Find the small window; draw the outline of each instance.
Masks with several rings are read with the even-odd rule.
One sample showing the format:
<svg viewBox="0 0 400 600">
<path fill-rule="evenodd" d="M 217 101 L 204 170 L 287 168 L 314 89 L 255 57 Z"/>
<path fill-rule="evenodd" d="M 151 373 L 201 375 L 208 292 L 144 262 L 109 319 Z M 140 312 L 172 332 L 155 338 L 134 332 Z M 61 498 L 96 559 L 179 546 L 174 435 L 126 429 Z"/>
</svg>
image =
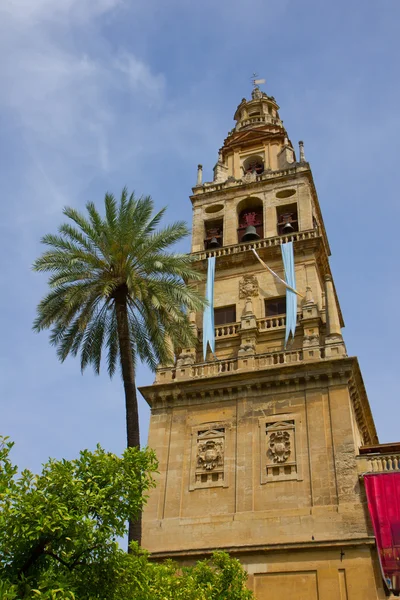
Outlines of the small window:
<svg viewBox="0 0 400 600">
<path fill-rule="evenodd" d="M 216 221 L 205 221 L 205 234 L 204 247 L 206 250 L 221 247 L 223 244 L 223 219 Z"/>
<path fill-rule="evenodd" d="M 265 313 L 266 317 L 269 317 L 286 314 L 286 297 L 286 296 L 268 299 L 265 300 Z"/>
<path fill-rule="evenodd" d="M 297 203 L 291 204 L 277 207 L 277 225 L 278 235 L 289 235 L 293 233 L 298 231 L 298 221 Z"/>
<path fill-rule="evenodd" d="M 224 307 L 214 309 L 214 322 L 215 326 L 220 326 L 229 323 L 236 323 L 236 305 L 232 305 Z"/>
</svg>

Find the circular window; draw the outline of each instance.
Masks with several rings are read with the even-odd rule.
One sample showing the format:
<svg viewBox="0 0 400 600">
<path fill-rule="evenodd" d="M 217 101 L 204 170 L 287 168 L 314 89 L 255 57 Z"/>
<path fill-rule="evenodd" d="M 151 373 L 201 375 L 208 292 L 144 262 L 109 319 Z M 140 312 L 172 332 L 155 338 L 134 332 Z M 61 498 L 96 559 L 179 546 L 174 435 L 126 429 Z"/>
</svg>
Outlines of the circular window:
<svg viewBox="0 0 400 600">
<path fill-rule="evenodd" d="M 223 209 L 223 205 L 221 204 L 214 204 L 216 205 L 212 205 L 206 208 L 205 209 L 205 213 L 209 214 L 218 212 Z"/>
<path fill-rule="evenodd" d="M 287 198 L 293 196 L 296 192 L 296 190 L 294 189 L 285 189 L 287 190 L 282 190 L 277 192 L 276 195 L 277 198 Z"/>
</svg>

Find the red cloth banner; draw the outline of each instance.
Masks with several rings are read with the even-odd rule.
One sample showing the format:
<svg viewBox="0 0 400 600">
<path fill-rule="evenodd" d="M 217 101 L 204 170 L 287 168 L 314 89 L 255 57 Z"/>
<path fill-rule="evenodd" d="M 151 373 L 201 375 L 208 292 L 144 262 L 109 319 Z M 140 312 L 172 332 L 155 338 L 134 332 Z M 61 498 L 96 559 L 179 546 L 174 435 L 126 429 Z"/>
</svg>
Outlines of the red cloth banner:
<svg viewBox="0 0 400 600">
<path fill-rule="evenodd" d="M 371 518 L 378 548 L 380 561 L 384 579 L 389 588 L 398 595 L 400 588 L 400 472 L 394 473 L 364 474 L 364 479 L 369 511 Z"/>
</svg>

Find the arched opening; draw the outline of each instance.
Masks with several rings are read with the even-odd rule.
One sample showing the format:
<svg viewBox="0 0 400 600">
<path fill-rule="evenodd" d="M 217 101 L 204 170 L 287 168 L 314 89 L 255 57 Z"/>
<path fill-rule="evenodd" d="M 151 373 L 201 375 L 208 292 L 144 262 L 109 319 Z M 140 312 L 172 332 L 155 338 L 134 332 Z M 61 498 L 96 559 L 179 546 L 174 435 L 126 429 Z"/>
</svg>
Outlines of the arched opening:
<svg viewBox="0 0 400 600">
<path fill-rule="evenodd" d="M 289 204 L 277 207 L 277 229 L 278 235 L 289 235 L 299 231 L 298 212 L 297 207 L 297 203 Z"/>
<path fill-rule="evenodd" d="M 210 249 L 215 249 L 221 247 L 223 244 L 223 218 L 219 219 L 213 220 L 208 220 L 204 223 L 205 229 L 205 233 L 204 246 L 205 250 Z"/>
<path fill-rule="evenodd" d="M 264 161 L 262 157 L 258 155 L 254 155 L 247 158 L 243 163 L 243 168 L 245 173 L 251 173 L 255 172 L 258 176 L 264 172 Z"/>
<path fill-rule="evenodd" d="M 238 210 L 238 227 L 237 231 L 238 237 L 238 243 L 242 242 L 244 236 L 250 231 L 256 234 L 253 239 L 264 238 L 263 221 L 263 204 L 261 200 L 257 198 L 248 198 L 239 203 L 237 210 Z"/>
</svg>

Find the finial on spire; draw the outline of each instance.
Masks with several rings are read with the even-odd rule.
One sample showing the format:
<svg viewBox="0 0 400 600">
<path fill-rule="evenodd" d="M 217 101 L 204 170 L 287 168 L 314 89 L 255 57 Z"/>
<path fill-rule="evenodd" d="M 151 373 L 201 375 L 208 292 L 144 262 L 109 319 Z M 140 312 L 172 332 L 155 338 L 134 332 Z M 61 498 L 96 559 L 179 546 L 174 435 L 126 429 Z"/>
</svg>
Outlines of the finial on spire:
<svg viewBox="0 0 400 600">
<path fill-rule="evenodd" d="M 301 162 L 306 162 L 304 150 L 304 143 L 303 141 L 299 141 L 299 155 L 300 153 L 299 160 Z"/>
<path fill-rule="evenodd" d="M 202 185 L 202 176 L 203 172 L 202 170 L 203 168 L 201 164 L 198 165 L 197 174 L 197 181 L 196 185 L 198 186 Z"/>
<path fill-rule="evenodd" d="M 253 73 L 252 82 L 253 86 L 252 95 L 252 100 L 257 99 L 262 97 L 262 93 L 259 87 L 260 86 L 258 85 L 265 84 L 266 80 L 264 79 L 259 79 L 257 73 Z"/>
</svg>

